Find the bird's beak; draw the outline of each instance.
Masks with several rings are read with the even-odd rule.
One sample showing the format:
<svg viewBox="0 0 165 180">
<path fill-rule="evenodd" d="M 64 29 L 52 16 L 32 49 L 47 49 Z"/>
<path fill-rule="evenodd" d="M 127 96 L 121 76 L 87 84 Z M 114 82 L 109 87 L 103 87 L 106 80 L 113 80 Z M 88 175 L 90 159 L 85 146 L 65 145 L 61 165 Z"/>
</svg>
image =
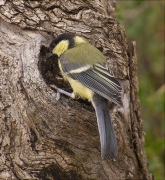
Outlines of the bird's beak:
<svg viewBox="0 0 165 180">
<path fill-rule="evenodd" d="M 57 55 L 52 53 L 48 53 L 45 58 L 47 60 L 49 60 L 53 58 L 56 59 L 58 59 L 58 56 Z"/>
<path fill-rule="evenodd" d="M 50 53 L 48 53 L 45 58 L 47 60 L 48 60 L 53 57 L 54 54 Z"/>
</svg>

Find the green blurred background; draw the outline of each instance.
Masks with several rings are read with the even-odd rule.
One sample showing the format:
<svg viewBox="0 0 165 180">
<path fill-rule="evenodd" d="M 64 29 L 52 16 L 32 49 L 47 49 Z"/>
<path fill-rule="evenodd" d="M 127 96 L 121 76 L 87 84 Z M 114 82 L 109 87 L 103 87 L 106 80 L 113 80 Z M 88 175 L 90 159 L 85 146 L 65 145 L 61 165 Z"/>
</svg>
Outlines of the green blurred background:
<svg viewBox="0 0 165 180">
<path fill-rule="evenodd" d="M 140 0 L 136 1 L 132 0 L 128 1 L 129 0 L 122 1 L 116 0 L 117 6 L 116 11 L 116 15 L 119 22 L 124 28 L 129 42 L 136 41 L 137 47 L 138 70 L 139 90 L 139 94 L 141 106 L 141 110 L 143 122 L 143 128 L 146 134 L 146 151 L 148 159 L 150 172 L 154 175 L 156 180 L 165 178 L 164 169 L 164 161 L 165 157 L 164 150 L 164 115 L 165 95 L 164 72 L 164 35 L 165 31 L 164 26 L 164 9 L 165 5 L 164 1 L 154 1 Z"/>
</svg>

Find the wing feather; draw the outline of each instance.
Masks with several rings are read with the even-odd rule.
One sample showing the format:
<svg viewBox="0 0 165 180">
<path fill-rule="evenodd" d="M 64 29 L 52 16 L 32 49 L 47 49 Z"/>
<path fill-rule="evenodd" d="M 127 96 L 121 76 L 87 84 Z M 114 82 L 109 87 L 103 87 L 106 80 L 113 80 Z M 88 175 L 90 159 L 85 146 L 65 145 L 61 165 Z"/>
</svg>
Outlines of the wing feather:
<svg viewBox="0 0 165 180">
<path fill-rule="evenodd" d="M 75 58 L 75 64 L 73 61 L 71 62 L 67 60 L 69 54 L 65 55 L 65 52 L 60 58 L 60 62 L 63 72 L 71 78 L 80 82 L 87 87 L 96 93 L 109 100 L 119 104 L 122 105 L 121 96 L 120 97 L 121 91 L 121 86 L 118 81 L 114 78 L 114 76 L 107 66 L 102 63 L 97 63 L 93 65 L 91 65 L 87 63 L 78 63 Z M 87 62 L 87 58 L 85 61 Z M 71 58 L 70 56 L 69 59 Z"/>
<path fill-rule="evenodd" d="M 113 88 L 112 87 L 111 83 L 110 83 L 103 79 L 91 69 L 90 69 L 80 73 L 75 73 L 69 74 L 70 77 L 81 82 L 81 83 L 89 88 L 103 97 L 104 97 L 109 100 L 119 104 L 122 104 L 121 100 L 120 93 L 121 92 L 117 91 Z"/>
</svg>

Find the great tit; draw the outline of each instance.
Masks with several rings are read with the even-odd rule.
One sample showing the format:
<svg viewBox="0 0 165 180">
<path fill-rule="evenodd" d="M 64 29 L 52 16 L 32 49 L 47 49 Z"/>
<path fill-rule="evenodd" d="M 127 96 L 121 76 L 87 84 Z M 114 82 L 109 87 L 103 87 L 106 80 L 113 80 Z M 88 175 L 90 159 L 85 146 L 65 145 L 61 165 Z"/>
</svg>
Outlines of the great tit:
<svg viewBox="0 0 165 180">
<path fill-rule="evenodd" d="M 79 98 L 86 99 L 91 102 L 94 107 L 96 113 L 99 132 L 101 145 L 101 154 L 102 158 L 110 157 L 114 160 L 118 159 L 117 158 L 118 152 L 117 143 L 113 127 L 109 113 L 108 100 L 120 105 L 122 105 L 121 94 L 122 89 L 120 84 L 115 78 L 113 74 L 107 64 L 105 58 L 101 52 L 87 41 L 83 38 L 74 34 L 70 33 L 60 34 L 55 40 L 54 39 L 51 43 L 49 48 L 51 53 L 48 59 L 53 55 L 58 56 L 58 62 L 59 68 L 64 79 L 69 82 L 74 92 L 70 93 L 58 88 L 54 85 L 50 86 L 54 88 L 59 92 L 65 94 L 73 98 Z"/>
</svg>

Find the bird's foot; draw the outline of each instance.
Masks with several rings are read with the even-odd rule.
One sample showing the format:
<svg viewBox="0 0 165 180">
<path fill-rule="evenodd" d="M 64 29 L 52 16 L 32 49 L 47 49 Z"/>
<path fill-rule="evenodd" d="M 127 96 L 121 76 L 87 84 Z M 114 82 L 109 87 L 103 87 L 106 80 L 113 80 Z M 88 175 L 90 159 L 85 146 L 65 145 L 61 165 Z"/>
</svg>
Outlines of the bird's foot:
<svg viewBox="0 0 165 180">
<path fill-rule="evenodd" d="M 51 85 L 49 86 L 57 91 L 56 100 L 58 101 L 60 98 L 60 94 L 63 94 L 67 96 L 72 97 L 72 93 L 70 93 L 61 89 L 54 85 Z"/>
</svg>

